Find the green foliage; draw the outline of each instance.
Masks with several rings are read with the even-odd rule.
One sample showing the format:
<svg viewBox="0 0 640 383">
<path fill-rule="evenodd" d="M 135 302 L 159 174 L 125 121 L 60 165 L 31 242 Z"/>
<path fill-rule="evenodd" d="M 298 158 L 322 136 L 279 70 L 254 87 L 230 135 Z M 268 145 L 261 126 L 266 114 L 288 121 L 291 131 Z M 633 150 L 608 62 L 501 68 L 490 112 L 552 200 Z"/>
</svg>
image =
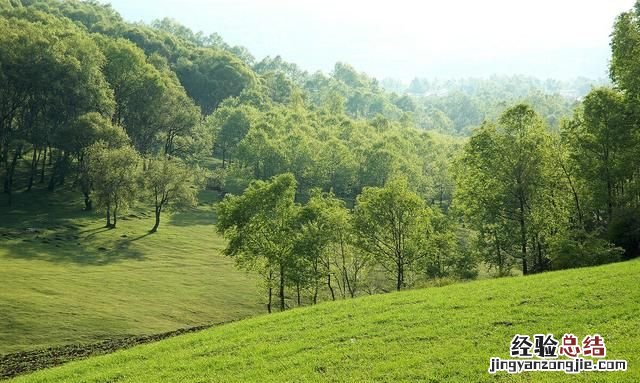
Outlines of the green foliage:
<svg viewBox="0 0 640 383">
<path fill-rule="evenodd" d="M 497 125 L 487 123 L 474 133 L 457 165 L 457 188 L 454 204 L 468 219 L 475 229 L 481 233 L 479 245 L 494 247 L 496 251 L 485 249 L 485 253 L 496 257 L 489 263 L 496 266 L 500 275 L 510 266 L 502 252 L 519 259 L 525 274 L 529 271 L 529 265 L 533 262 L 533 270 L 544 270 L 546 263 L 541 244 L 544 238 L 554 225 L 561 224 L 552 210 L 563 208 L 554 199 L 553 173 L 549 170 L 551 149 L 549 136 L 540 117 L 527 105 L 517 105 L 503 113 Z M 538 255 L 532 257 L 535 246 Z"/>
<path fill-rule="evenodd" d="M 444 278 L 473 279 L 477 277 L 478 273 L 478 261 L 474 252 L 469 243 L 467 243 L 467 238 L 470 234 L 459 228 L 457 222 L 451 217 L 444 214 L 437 210 L 433 210 L 431 218 L 432 234 L 425 244 L 429 249 L 429 253 L 421 262 L 428 278 Z"/>
<path fill-rule="evenodd" d="M 638 208 L 627 208 L 625 209 L 619 209 L 614 212 L 613 218 L 608 228 L 607 236 L 609 240 L 624 249 L 624 258 L 629 259 L 640 256 L 640 217 Z"/>
<path fill-rule="evenodd" d="M 92 146 L 88 151 L 88 168 L 96 207 L 106 212 L 106 227 L 116 228 L 118 213 L 128 208 L 135 200 L 138 194 L 139 156 L 137 152 L 129 146 L 125 146 L 118 148 L 110 148 L 101 143 Z"/>
<path fill-rule="evenodd" d="M 334 137 L 321 144 L 319 152 L 318 165 L 320 173 L 319 176 L 324 181 L 323 190 L 332 190 L 335 194 L 344 198 L 353 195 L 356 186 L 358 181 L 358 168 L 357 157 L 349 148 L 345 142 Z"/>
<path fill-rule="evenodd" d="M 229 97 L 239 96 L 244 89 L 252 86 L 256 81 L 254 73 L 243 63 L 230 53 L 208 49 L 202 49 L 194 52 L 194 58 L 181 57 L 176 64 L 176 72 L 190 97 L 201 107 L 203 114 L 208 115 L 225 99 Z"/>
<path fill-rule="evenodd" d="M 57 130 L 53 133 L 52 142 L 60 149 L 81 155 L 82 152 L 90 146 L 100 141 L 104 143 L 110 148 L 116 148 L 121 147 L 129 143 L 129 139 L 121 128 L 113 125 L 109 119 L 96 112 L 89 112 L 78 117 L 74 122 L 64 126 Z"/>
<path fill-rule="evenodd" d="M 588 233 L 582 230 L 575 230 L 569 233 L 566 233 L 552 237 L 550 242 L 551 264 L 553 269 L 563 269 L 598 265 L 618 261 L 620 260 L 624 250 L 611 244 L 607 241 L 599 237 L 598 233 Z"/>
<path fill-rule="evenodd" d="M 164 154 L 173 154 L 176 150 L 176 138 L 189 136 L 198 120 L 198 109 L 188 97 L 175 75 L 168 69 L 158 69 L 148 62 L 143 51 L 130 42 L 123 39 L 116 40 L 99 36 L 98 40 L 107 58 L 107 64 L 104 69 L 108 80 L 114 90 L 117 107 L 112 119 L 114 123 L 124 127 L 139 152 L 143 154 L 158 153 L 161 149 Z"/>
<path fill-rule="evenodd" d="M 561 119 L 570 115 L 578 99 L 586 95 L 594 84 L 605 85 L 606 81 L 580 78 L 570 81 L 542 80 L 524 76 L 492 76 L 486 79 L 470 78 L 451 80 L 439 80 L 413 79 L 408 87 L 391 81 L 384 87 L 403 96 L 396 96 L 394 103 L 404 110 L 411 111 L 411 118 L 418 127 L 456 135 L 470 136 L 473 128 L 481 125 L 484 120 L 494 120 L 511 105 L 517 103 L 526 103 L 531 105 L 552 128 L 557 128 Z"/>
<path fill-rule="evenodd" d="M 72 153 L 76 158 L 76 167 L 78 184 L 85 198 L 85 210 L 93 210 L 92 194 L 93 184 L 90 166 L 90 159 L 88 153 L 93 145 L 102 145 L 107 150 L 118 148 L 129 145 L 130 141 L 123 129 L 112 124 L 111 120 L 95 112 L 91 112 L 80 116 L 73 122 L 60 128 L 54 132 L 51 138 L 51 142 L 56 146 L 67 153 Z"/>
<path fill-rule="evenodd" d="M 54 129 L 71 123 L 82 114 L 94 111 L 108 116 L 113 110 L 113 96 L 101 71 L 105 59 L 92 39 L 72 22 L 25 8 L 17 8 L 3 13 L 0 18 L 0 61 L 2 68 L 0 72 L 0 111 L 0 162 L 3 172 L 4 192 L 11 196 L 14 186 L 14 177 L 18 160 L 30 144 L 34 153 L 41 151 L 55 139 L 61 139 Z M 59 155 L 56 160 L 49 188 L 53 189 L 58 179 L 63 180 L 68 166 L 68 156 Z M 35 176 L 35 161 L 32 161 L 29 189 Z"/>
<path fill-rule="evenodd" d="M 277 73 L 281 73 L 298 85 L 306 79 L 307 73 L 302 70 L 295 64 L 286 62 L 279 55 L 273 58 L 268 56 L 254 65 L 253 68 L 258 74 Z"/>
<path fill-rule="evenodd" d="M 395 178 L 388 181 L 383 188 L 373 187 L 367 187 L 357 199 L 357 203 L 354 212 L 354 225 L 357 235 L 358 246 L 372 255 L 385 270 L 395 276 L 397 291 L 405 287 L 407 274 L 415 270 L 416 263 L 428 255 L 431 251 L 426 245 L 432 232 L 430 210 L 419 196 L 409 189 L 407 180 L 402 178 Z"/>
<path fill-rule="evenodd" d="M 215 145 L 222 157 L 222 165 L 224 169 L 226 162 L 234 157 L 236 148 L 249 131 L 252 125 L 257 122 L 258 112 L 254 107 L 242 105 L 239 106 L 233 105 L 233 101 L 222 105 L 211 115 L 207 118 L 206 123 L 215 136 Z"/>
<path fill-rule="evenodd" d="M 150 198 L 153 200 L 154 210 L 156 220 L 151 232 L 156 232 L 160 223 L 161 212 L 168 210 L 180 210 L 197 205 L 197 195 L 204 183 L 205 177 L 200 169 L 187 167 L 180 159 L 162 157 L 150 161 L 142 175 L 145 192 L 149 194 Z"/>
<path fill-rule="evenodd" d="M 632 11 L 619 16 L 612 39 L 613 57 L 611 71 L 616 88 L 593 88 L 570 119 L 563 119 L 589 87 L 585 79 L 564 83 L 520 77 L 445 81 L 414 80 L 408 88 L 392 83 L 398 94 L 385 92 L 377 80 L 345 63 L 337 63 L 331 73 L 308 73 L 278 56 L 257 62 L 245 48 L 229 46 L 219 35 L 195 32 L 171 19 L 156 20 L 151 25 L 126 23 L 110 6 L 91 1 L 14 0 L 0 3 L 0 159 L 4 190 L 11 200 L 15 185 L 26 179 L 27 190 L 48 176 L 49 191 L 72 183 L 83 192 L 86 211 L 95 206 L 106 214 L 108 226 L 115 226 L 119 212 L 141 199 L 154 204 L 156 232 L 163 211 L 193 206 L 208 174 L 210 187 L 228 196 L 218 207 L 218 229 L 229 241 L 224 253 L 235 258 L 240 266 L 261 274 L 271 312 L 273 289 L 277 289 L 280 311 L 291 305 L 293 291 L 298 305 L 389 290 L 386 277 L 392 273 L 396 290 L 434 278 L 440 284 L 478 276 L 480 260 L 499 275 L 509 275 L 517 262 L 525 273 L 597 264 L 620 259 L 620 245 L 628 258 L 639 254 L 636 212 L 640 199 L 638 135 L 640 88 L 637 82 L 638 13 Z M 435 131 L 471 138 L 455 138 Z"/>
<path fill-rule="evenodd" d="M 640 29 L 638 7 L 636 2 L 636 9 L 621 14 L 617 17 L 611 37 L 611 41 L 612 55 L 610 67 L 611 79 L 624 90 L 628 91 L 631 99 L 636 103 L 640 94 L 640 66 L 637 57 L 637 51 L 640 44 Z"/>
<path fill-rule="evenodd" d="M 319 284 L 324 280 L 333 300 L 337 299 L 334 285 L 342 297 L 348 296 L 353 297 L 360 292 L 366 282 L 366 275 L 372 263 L 370 255 L 359 251 L 355 246 L 352 216 L 342 200 L 337 199 L 333 193 L 322 193 L 315 189 L 308 202 L 302 209 L 299 215 L 299 233 L 295 240 L 294 251 L 301 259 L 306 260 L 306 272 L 310 279 L 307 283 L 311 286 L 313 293 L 312 303 L 316 303 L 318 298 Z"/>
<path fill-rule="evenodd" d="M 223 253 L 235 257 L 239 265 L 251 269 L 262 267 L 261 273 L 267 280 L 269 302 L 267 308 L 271 312 L 272 282 L 277 274 L 279 281 L 280 310 L 285 310 L 285 286 L 287 274 L 294 261 L 292 254 L 293 247 L 292 243 L 293 225 L 297 209 L 294 203 L 296 180 L 291 174 L 283 174 L 268 181 L 253 181 L 241 196 L 228 195 L 218 206 L 218 219 L 217 230 L 227 238 L 229 242 Z"/>
<path fill-rule="evenodd" d="M 565 138 L 572 150 L 571 154 L 581 176 L 586 180 L 585 184 L 588 189 L 590 198 L 589 202 L 598 208 L 605 207 L 607 219 L 611 219 L 614 208 L 624 203 L 623 199 L 630 197 L 621 195 L 617 190 L 618 185 L 625 184 L 631 176 L 633 165 L 637 141 L 627 119 L 625 99 L 621 92 L 607 88 L 593 89 L 585 99 L 581 108 L 577 110 L 573 121 L 563 126 Z"/>
</svg>

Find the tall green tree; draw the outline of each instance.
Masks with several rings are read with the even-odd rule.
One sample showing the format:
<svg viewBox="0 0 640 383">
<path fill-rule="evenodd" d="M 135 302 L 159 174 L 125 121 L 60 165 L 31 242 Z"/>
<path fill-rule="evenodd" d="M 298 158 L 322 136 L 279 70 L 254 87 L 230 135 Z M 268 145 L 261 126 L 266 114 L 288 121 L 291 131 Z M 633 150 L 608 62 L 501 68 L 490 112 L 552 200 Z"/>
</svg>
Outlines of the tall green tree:
<svg viewBox="0 0 640 383">
<path fill-rule="evenodd" d="M 619 15 L 616 20 L 611 38 L 611 42 L 612 56 L 610 64 L 610 74 L 612 79 L 619 87 L 627 92 L 633 104 L 637 107 L 640 100 L 640 62 L 637 57 L 637 53 L 640 46 L 640 2 L 636 1 L 634 8 Z"/>
<path fill-rule="evenodd" d="M 112 120 L 115 125 L 122 126 L 131 138 L 134 146 L 141 154 L 146 155 L 162 152 L 169 155 L 174 153 L 176 137 L 190 135 L 199 118 L 199 110 L 188 96 L 176 76 L 159 56 L 153 56 L 151 60 L 146 57 L 144 51 L 125 39 L 114 39 L 100 35 L 95 37 L 107 59 L 104 72 L 114 92 L 116 105 Z M 153 65 L 154 59 L 157 67 Z"/>
<path fill-rule="evenodd" d="M 204 177 L 200 170 L 186 166 L 179 158 L 173 158 L 161 157 L 150 162 L 147 168 L 143 173 L 143 179 L 145 192 L 149 194 L 153 201 L 154 205 L 155 222 L 150 232 L 155 233 L 160 225 L 161 213 L 169 209 L 175 210 L 195 206 L 197 203 L 197 196 L 202 187 Z"/>
<path fill-rule="evenodd" d="M 18 160 L 32 143 L 33 155 L 50 146 L 52 132 L 70 123 L 81 114 L 92 111 L 108 114 L 113 110 L 112 94 L 101 71 L 105 59 L 87 33 L 68 20 L 57 18 L 34 10 L 21 8 L 5 14 L 0 20 L 0 60 L 2 67 L 0 79 L 0 163 L 4 171 L 4 190 L 10 197 L 13 187 L 14 175 Z M 56 151 L 56 160 L 51 177 L 50 190 L 59 182 L 64 182 L 65 170 L 70 155 L 61 151 Z M 36 161 L 32 159 L 31 174 L 35 171 Z"/>
<path fill-rule="evenodd" d="M 602 208 L 606 216 L 606 223 L 611 222 L 615 208 L 624 204 L 626 188 L 627 197 L 633 193 L 633 189 L 627 187 L 635 172 L 634 168 L 637 162 L 634 148 L 637 144 L 634 130 L 627 116 L 627 110 L 626 101 L 622 92 L 607 88 L 598 88 L 591 91 L 584 100 L 581 108 L 576 111 L 576 115 L 573 121 L 563 126 L 563 131 L 565 138 L 570 145 L 572 158 L 577 165 L 580 176 L 584 179 L 594 204 L 596 217 L 602 214 L 597 210 Z"/>
<path fill-rule="evenodd" d="M 343 201 L 338 199 L 331 193 L 323 193 L 317 189 L 312 192 L 310 199 L 301 209 L 299 216 L 299 225 L 298 232 L 295 238 L 294 251 L 297 257 L 306 260 L 307 276 L 313 292 L 312 302 L 317 303 L 320 284 L 323 279 L 331 295 L 332 301 L 336 299 L 334 283 L 337 283 L 344 296 L 348 293 L 352 298 L 358 290 L 363 270 L 367 265 L 367 260 L 355 253 L 353 246 L 353 228 L 351 216 Z"/>
<path fill-rule="evenodd" d="M 202 48 L 193 52 L 193 57 L 181 57 L 176 63 L 176 72 L 188 94 L 200 107 L 204 115 L 210 115 L 225 98 L 239 96 L 244 89 L 255 85 L 257 80 L 254 73 L 241 61 L 233 55 L 226 52 Z"/>
<path fill-rule="evenodd" d="M 218 206 L 218 216 L 217 230 L 228 239 L 228 243 L 224 251 L 226 255 L 235 257 L 239 265 L 249 269 L 262 268 L 261 273 L 268 279 L 268 298 L 267 308 L 270 313 L 272 309 L 272 291 L 274 286 L 271 284 L 274 274 L 278 276 L 278 294 L 280 311 L 285 310 L 286 306 L 285 286 L 287 282 L 286 278 L 293 261 L 293 229 L 295 222 L 298 208 L 294 202 L 296 186 L 295 178 L 290 174 L 283 174 L 266 181 L 253 181 L 241 196 L 228 195 Z"/>
<path fill-rule="evenodd" d="M 396 289 L 400 290 L 406 286 L 407 274 L 415 269 L 419 260 L 427 256 L 429 251 L 424 245 L 431 234 L 430 217 L 430 209 L 418 194 L 410 190 L 407 180 L 402 178 L 393 178 L 383 187 L 366 187 L 358 198 L 354 212 L 354 224 L 358 239 L 358 245 L 364 250 L 371 254 L 384 269 L 395 275 Z"/>
<path fill-rule="evenodd" d="M 466 146 L 457 168 L 457 186 L 454 203 L 464 213 L 471 223 L 482 235 L 483 243 L 496 249 L 488 251 L 496 257 L 500 270 L 505 264 L 503 255 L 507 254 L 520 260 L 523 274 L 527 274 L 533 269 L 543 267 L 545 261 L 541 259 L 534 259 L 535 268 L 531 266 L 532 248 L 540 242 L 535 229 L 540 226 L 539 218 L 545 210 L 551 208 L 548 190 L 548 173 L 546 167 L 550 162 L 550 138 L 540 117 L 528 105 L 520 104 L 507 109 L 499 119 L 497 125 L 486 123 L 475 132 Z"/>
<path fill-rule="evenodd" d="M 84 196 L 85 210 L 93 210 L 91 194 L 93 189 L 91 179 L 89 172 L 87 153 L 92 145 L 101 142 L 107 149 L 119 148 L 129 144 L 130 140 L 124 131 L 119 127 L 115 126 L 111 123 L 110 119 L 96 112 L 91 112 L 80 116 L 73 122 L 57 130 L 52 137 L 52 142 L 54 145 L 67 153 L 71 153 L 74 158 L 77 171 L 77 179 L 80 189 Z"/>
<path fill-rule="evenodd" d="M 207 118 L 206 123 L 211 126 L 213 131 L 215 131 L 215 145 L 219 152 L 222 158 L 222 165 L 224 169 L 235 153 L 236 148 L 249 131 L 252 125 L 256 123 L 259 115 L 258 111 L 254 107 L 244 105 L 238 106 L 234 105 L 233 99 L 228 105 L 226 103 L 216 110 L 217 111 Z"/>
<path fill-rule="evenodd" d="M 94 191 L 93 195 L 96 206 L 104 211 L 106 215 L 106 227 L 116 228 L 117 222 L 117 214 L 131 205 L 139 194 L 139 169 L 140 158 L 138 153 L 131 146 L 124 146 L 120 148 L 109 148 L 102 142 L 92 145 L 88 152 L 89 162 L 89 173 Z"/>
</svg>

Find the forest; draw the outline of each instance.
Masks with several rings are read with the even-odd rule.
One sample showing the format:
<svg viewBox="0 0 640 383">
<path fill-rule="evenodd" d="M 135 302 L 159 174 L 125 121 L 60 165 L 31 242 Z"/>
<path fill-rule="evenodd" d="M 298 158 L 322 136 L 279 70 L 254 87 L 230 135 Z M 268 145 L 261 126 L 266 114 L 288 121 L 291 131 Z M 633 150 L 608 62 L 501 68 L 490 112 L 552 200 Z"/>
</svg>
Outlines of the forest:
<svg viewBox="0 0 640 383">
<path fill-rule="evenodd" d="M 112 7 L 94 1 L 0 0 L 0 171 L 3 193 L 0 203 L 15 207 L 16 194 L 43 193 L 51 198 L 64 187 L 73 187 L 77 209 L 102 215 L 106 227 L 119 231 L 123 214 L 132 208 L 147 209 L 155 219 L 149 231 L 161 237 L 165 215 L 196 206 L 202 190 L 216 191 L 221 198 L 215 210 L 216 230 L 226 238 L 224 254 L 233 258 L 238 268 L 258 274 L 268 312 L 330 300 L 476 278 L 486 274 L 496 277 L 598 265 L 640 256 L 640 71 L 640 5 L 618 17 L 611 37 L 610 80 L 542 81 L 522 76 L 453 81 L 416 79 L 408 86 L 389 80 L 380 82 L 346 63 L 336 63 L 332 73 L 310 73 L 278 56 L 258 60 L 244 47 L 228 45 L 219 34 L 205 35 L 167 18 L 148 24 L 126 22 Z"/>
</svg>

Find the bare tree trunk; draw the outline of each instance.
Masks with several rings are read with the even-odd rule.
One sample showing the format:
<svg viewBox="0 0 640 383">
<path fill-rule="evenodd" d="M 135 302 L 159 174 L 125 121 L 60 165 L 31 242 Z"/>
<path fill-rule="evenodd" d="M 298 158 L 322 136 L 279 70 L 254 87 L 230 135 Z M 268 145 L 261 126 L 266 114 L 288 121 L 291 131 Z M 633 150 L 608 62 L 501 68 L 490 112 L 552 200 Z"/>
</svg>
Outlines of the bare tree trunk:
<svg viewBox="0 0 640 383">
<path fill-rule="evenodd" d="M 319 288 L 319 282 L 317 278 L 316 279 L 314 288 L 313 303 L 314 305 L 317 304 L 317 300 Z"/>
<path fill-rule="evenodd" d="M 47 159 L 47 148 L 45 147 L 43 151 L 43 155 L 42 166 L 40 174 L 40 179 L 39 183 L 44 183 L 45 179 L 45 170 Z"/>
<path fill-rule="evenodd" d="M 280 310 L 283 311 L 285 310 L 285 280 L 284 269 L 284 265 L 281 260 L 280 265 L 280 277 L 279 290 L 280 306 Z"/>
<path fill-rule="evenodd" d="M 402 287 L 403 283 L 403 266 L 401 262 L 398 262 L 397 265 L 397 291 L 400 291 Z"/>
<path fill-rule="evenodd" d="M 536 233 L 536 245 L 537 251 L 538 267 L 536 271 L 541 272 L 545 271 L 546 266 L 542 250 L 542 244 L 540 240 L 538 235 Z"/>
<path fill-rule="evenodd" d="M 60 165 L 61 160 L 60 158 L 60 154 L 59 151 L 55 162 L 51 169 L 51 173 L 48 186 L 48 190 L 50 191 L 54 191 L 55 189 L 56 182 L 56 178 Z M 51 165 L 51 161 L 52 153 L 50 148 L 49 155 L 49 161 Z"/>
<path fill-rule="evenodd" d="M 584 225 L 583 224 L 583 215 L 579 199 L 578 194 L 575 188 L 570 175 L 568 171 L 563 163 L 561 163 L 561 166 L 567 180 L 569 184 L 573 197 L 576 208 L 578 214 L 578 218 L 580 226 Z"/>
<path fill-rule="evenodd" d="M 607 183 L 607 211 L 608 215 L 607 219 L 608 219 L 607 225 L 611 225 L 610 224 L 612 220 L 613 210 L 613 198 L 612 183 L 608 176 Z"/>
<path fill-rule="evenodd" d="M 333 302 L 334 301 L 336 300 L 334 290 L 331 283 L 331 273 L 328 273 L 327 275 L 328 277 L 327 281 L 327 285 L 330 291 L 332 298 Z"/>
<path fill-rule="evenodd" d="M 519 219 L 521 235 L 521 245 L 522 267 L 523 275 L 528 275 L 527 256 L 527 247 L 526 228 L 524 214 L 525 214 L 524 209 L 524 202 L 522 198 L 520 198 L 520 215 Z"/>
<path fill-rule="evenodd" d="M 110 204 L 108 204 L 106 208 L 106 227 L 109 228 L 111 227 L 111 219 Z"/>
<path fill-rule="evenodd" d="M 47 189 L 50 191 L 54 191 L 55 189 L 55 184 L 56 170 L 57 166 L 55 166 L 52 168 L 52 172 L 50 177 L 49 182 Z"/>
<path fill-rule="evenodd" d="M 346 270 L 347 269 L 343 270 L 345 278 L 346 286 L 350 296 L 352 298 L 354 297 L 355 293 L 354 289 L 352 288 L 350 280 L 348 274 L 347 275 Z"/>
<path fill-rule="evenodd" d="M 498 269 L 499 276 L 503 276 L 504 274 L 504 261 L 502 257 L 500 245 L 497 233 L 497 231 L 494 231 L 495 244 L 496 246 Z"/>
<path fill-rule="evenodd" d="M 117 224 L 117 217 L 118 203 L 116 202 L 114 206 L 113 213 L 113 223 L 111 227 L 115 229 Z"/>
<path fill-rule="evenodd" d="M 272 314 L 272 303 L 273 289 L 272 285 L 273 277 L 273 271 L 270 265 L 269 266 L 269 278 L 268 297 L 268 302 L 267 307 L 269 315 L 271 312 Z"/>
<path fill-rule="evenodd" d="M 37 171 L 37 165 L 39 161 L 39 151 L 35 145 L 33 145 L 33 151 L 31 164 L 30 169 L 27 191 L 31 191 L 33 184 L 35 176 L 35 174 Z"/>
<path fill-rule="evenodd" d="M 346 257 L 344 247 L 344 242 L 342 237 L 341 235 L 340 244 L 340 250 L 342 262 L 342 272 L 344 280 L 345 283 L 351 297 L 352 298 L 353 298 L 355 294 L 355 290 L 352 286 L 347 270 L 346 265 Z"/>
<path fill-rule="evenodd" d="M 11 162 L 6 171 L 4 183 L 4 190 L 6 194 L 7 192 L 8 198 L 8 205 L 12 205 L 13 179 L 15 174 L 15 170 L 17 163 L 17 161 L 21 153 L 21 149 L 20 147 L 16 149 Z"/>
<path fill-rule="evenodd" d="M 156 232 L 158 228 L 160 223 L 161 211 L 162 208 L 158 206 L 156 206 L 155 211 L 155 223 L 153 227 L 150 231 L 151 233 L 155 233 Z"/>
<path fill-rule="evenodd" d="M 59 181 L 58 185 L 60 186 L 64 185 L 65 180 L 67 175 L 70 154 L 68 151 L 64 151 L 61 164 L 60 163 Z"/>
<path fill-rule="evenodd" d="M 85 208 L 85 211 L 89 211 L 93 210 L 92 199 L 91 201 L 90 193 L 87 191 L 83 191 Z"/>
</svg>

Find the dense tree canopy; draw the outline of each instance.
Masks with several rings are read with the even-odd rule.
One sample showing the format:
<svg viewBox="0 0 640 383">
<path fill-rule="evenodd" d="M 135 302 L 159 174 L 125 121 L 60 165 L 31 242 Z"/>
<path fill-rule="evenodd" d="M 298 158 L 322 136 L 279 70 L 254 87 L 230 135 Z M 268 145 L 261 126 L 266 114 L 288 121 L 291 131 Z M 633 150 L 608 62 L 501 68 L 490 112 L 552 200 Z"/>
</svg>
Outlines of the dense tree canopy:
<svg viewBox="0 0 640 383">
<path fill-rule="evenodd" d="M 560 268 L 592 265 L 640 255 L 640 154 L 639 7 L 618 16 L 612 36 L 611 85 L 580 79 L 571 82 L 543 81 L 521 76 L 457 80 L 414 79 L 408 86 L 389 79 L 381 82 L 346 63 L 336 63 L 331 73 L 308 72 L 278 56 L 256 60 L 246 48 L 228 45 L 220 35 L 197 33 L 169 18 L 150 23 L 126 23 L 112 7 L 94 1 L 13 0 L 0 2 L 0 172 L 7 203 L 21 190 L 54 194 L 60 188 L 76 190 L 80 208 L 104 212 L 109 227 L 115 227 L 121 213 L 129 206 L 154 211 L 156 232 L 163 212 L 196 204 L 198 193 L 204 185 L 226 197 L 218 205 L 218 230 L 228 239 L 226 254 L 263 276 L 270 311 L 275 288 L 281 311 L 290 305 L 419 285 L 437 278 L 473 278 L 483 266 L 498 275 L 509 275 L 516 267 L 526 274 Z"/>
</svg>

